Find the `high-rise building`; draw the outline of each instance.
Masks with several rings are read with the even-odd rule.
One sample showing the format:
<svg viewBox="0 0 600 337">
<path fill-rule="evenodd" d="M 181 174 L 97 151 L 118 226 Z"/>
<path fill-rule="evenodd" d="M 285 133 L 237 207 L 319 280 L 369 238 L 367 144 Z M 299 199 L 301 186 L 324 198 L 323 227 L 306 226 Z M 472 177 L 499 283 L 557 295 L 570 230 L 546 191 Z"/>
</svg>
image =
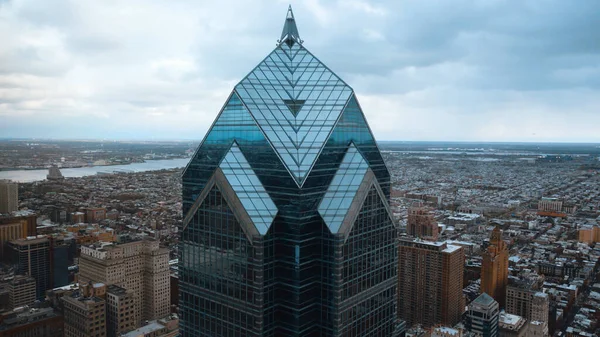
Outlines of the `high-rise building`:
<svg viewBox="0 0 600 337">
<path fill-rule="evenodd" d="M 64 180 L 64 176 L 62 174 L 60 170 L 56 165 L 52 165 L 49 169 L 49 171 L 47 175 L 47 179 L 52 181 L 63 180 Z"/>
<path fill-rule="evenodd" d="M 51 271 L 52 269 L 50 255 L 50 242 L 47 237 L 41 236 L 36 237 L 28 237 L 24 239 L 13 240 L 8 244 L 11 248 L 12 262 L 16 269 L 16 273 L 22 275 L 28 275 L 34 278 L 36 282 L 36 299 L 44 299 L 46 290 L 51 289 Z"/>
<path fill-rule="evenodd" d="M 78 293 L 62 297 L 64 308 L 64 337 L 106 337 L 106 304 L 104 299 L 96 296 L 85 296 Z"/>
<path fill-rule="evenodd" d="M 29 236 L 37 236 L 37 215 L 30 211 L 20 211 L 11 215 L 5 214 L 0 216 L 0 256 L 1 260 L 8 263 L 7 256 L 5 255 L 6 251 L 6 244 L 12 240 L 25 238 Z"/>
<path fill-rule="evenodd" d="M 139 326 L 142 320 L 150 320 L 165 317 L 170 313 L 169 265 L 168 264 L 169 250 L 159 246 L 159 242 L 151 239 L 145 239 L 136 241 L 118 244 L 99 243 L 81 247 L 78 279 L 82 282 L 100 282 L 110 285 L 117 285 L 131 291 L 134 297 L 135 314 L 134 319 L 135 329 Z"/>
<path fill-rule="evenodd" d="M 452 326 L 459 322 L 464 311 L 464 300 L 462 291 L 464 266 L 464 252 L 462 247 L 450 245 L 445 242 L 431 242 L 415 239 L 415 240 L 399 240 L 398 295 L 398 314 L 401 319 L 406 321 L 408 326 L 418 324 L 425 328 L 429 328 L 440 324 Z"/>
<path fill-rule="evenodd" d="M 352 89 L 304 47 L 290 7 L 282 33 L 274 50 L 237 84 L 183 174 L 183 211 L 185 215 L 181 230 L 179 266 L 181 335 L 188 336 L 396 336 L 401 326 L 396 317 L 397 257 L 397 229 L 389 206 L 390 176 Z"/>
<path fill-rule="evenodd" d="M 420 204 L 411 206 L 408 210 L 407 229 L 407 234 L 414 237 L 430 239 L 436 241 L 439 234 L 438 224 L 430 210 Z"/>
<path fill-rule="evenodd" d="M 518 278 L 511 278 L 507 287 L 506 304 L 506 312 L 512 314 L 520 316 L 527 320 L 531 323 L 535 325 L 534 329 L 541 330 L 542 336 L 548 336 L 549 332 L 548 324 L 549 322 L 549 299 L 548 294 L 542 292 L 542 288 L 544 280 L 543 276 L 535 274 L 522 275 Z"/>
<path fill-rule="evenodd" d="M 16 275 L 13 280 L 10 281 L 8 286 L 9 292 L 9 304 L 10 308 L 15 308 L 33 304 L 36 299 L 36 283 L 34 278 L 29 276 L 23 275 Z"/>
<path fill-rule="evenodd" d="M 10 213 L 18 210 L 18 184 L 13 182 L 9 180 L 0 180 L 0 213 Z"/>
<path fill-rule="evenodd" d="M 4 255 L 7 243 L 13 240 L 27 238 L 27 222 L 23 220 L 13 219 L 2 219 L 3 221 L 0 220 L 0 261 L 7 262 Z"/>
<path fill-rule="evenodd" d="M 468 310 L 466 316 L 467 329 L 481 337 L 497 337 L 499 332 L 499 319 L 500 311 L 498 302 L 486 293 L 482 293 L 468 305 Z"/>
<path fill-rule="evenodd" d="M 504 308 L 506 295 L 506 289 L 508 282 L 508 248 L 506 244 L 502 239 L 502 231 L 497 227 L 495 227 L 492 232 L 490 239 L 489 245 L 486 250 L 482 255 L 483 256 L 481 271 L 481 293 L 486 293 L 491 296 Z"/>
<path fill-rule="evenodd" d="M 109 285 L 107 289 L 105 300 L 106 301 L 107 337 L 113 337 L 120 336 L 121 334 L 132 330 L 136 328 L 135 320 L 135 303 L 133 293 L 121 287 L 114 285 Z"/>
</svg>

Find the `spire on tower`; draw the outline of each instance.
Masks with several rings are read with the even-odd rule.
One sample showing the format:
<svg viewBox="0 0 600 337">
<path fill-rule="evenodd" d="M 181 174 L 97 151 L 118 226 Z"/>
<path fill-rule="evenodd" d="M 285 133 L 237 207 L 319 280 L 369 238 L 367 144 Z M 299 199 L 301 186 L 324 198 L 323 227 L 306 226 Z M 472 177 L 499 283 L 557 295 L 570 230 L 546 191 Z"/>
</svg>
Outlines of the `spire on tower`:
<svg viewBox="0 0 600 337">
<path fill-rule="evenodd" d="M 290 47 L 296 42 L 302 45 L 303 41 L 300 38 L 296 24 L 291 5 L 289 5 L 286 17 L 286 19 L 280 39 L 278 41 L 280 44 L 285 42 Z"/>
</svg>

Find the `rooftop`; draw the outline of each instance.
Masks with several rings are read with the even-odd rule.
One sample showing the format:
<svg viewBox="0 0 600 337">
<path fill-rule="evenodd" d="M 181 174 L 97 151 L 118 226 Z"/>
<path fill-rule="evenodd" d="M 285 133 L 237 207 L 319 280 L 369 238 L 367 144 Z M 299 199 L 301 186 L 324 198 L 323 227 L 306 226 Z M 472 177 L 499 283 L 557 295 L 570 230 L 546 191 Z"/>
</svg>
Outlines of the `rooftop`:
<svg viewBox="0 0 600 337">
<path fill-rule="evenodd" d="M 482 305 L 488 306 L 495 302 L 495 301 L 491 296 L 486 293 L 483 293 L 477 297 L 473 302 L 474 303 Z"/>
</svg>

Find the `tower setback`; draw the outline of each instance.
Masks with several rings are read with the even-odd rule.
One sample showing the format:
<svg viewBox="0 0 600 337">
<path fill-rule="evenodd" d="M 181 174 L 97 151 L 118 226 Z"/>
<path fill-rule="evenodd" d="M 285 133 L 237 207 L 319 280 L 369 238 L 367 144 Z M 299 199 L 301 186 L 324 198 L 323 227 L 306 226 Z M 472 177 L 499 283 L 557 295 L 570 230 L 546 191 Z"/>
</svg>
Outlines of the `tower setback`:
<svg viewBox="0 0 600 337">
<path fill-rule="evenodd" d="M 290 7 L 287 14 L 283 31 L 275 49 L 236 85 L 183 174 L 183 203 L 184 219 L 181 231 L 179 266 L 181 335 L 187 336 L 396 336 L 401 328 L 396 316 L 397 258 L 397 232 L 389 206 L 390 176 L 352 88 L 305 48 Z"/>
</svg>

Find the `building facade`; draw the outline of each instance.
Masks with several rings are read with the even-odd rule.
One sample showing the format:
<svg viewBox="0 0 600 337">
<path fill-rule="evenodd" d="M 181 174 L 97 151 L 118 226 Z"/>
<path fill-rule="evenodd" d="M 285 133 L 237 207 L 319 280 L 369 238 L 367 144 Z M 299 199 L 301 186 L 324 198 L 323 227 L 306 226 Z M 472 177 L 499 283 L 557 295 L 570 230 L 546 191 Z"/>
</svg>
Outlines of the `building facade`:
<svg viewBox="0 0 600 337">
<path fill-rule="evenodd" d="M 11 248 L 12 262 L 16 269 L 16 274 L 24 275 L 28 275 L 34 278 L 36 282 L 36 299 L 44 299 L 46 290 L 51 288 L 52 281 L 51 272 L 52 268 L 50 254 L 50 242 L 47 237 L 28 237 L 24 239 L 13 240 L 9 244 Z"/>
<path fill-rule="evenodd" d="M 100 282 L 110 285 L 116 285 L 124 288 L 133 293 L 135 304 L 135 313 L 134 318 L 135 328 L 139 327 L 143 320 L 149 320 L 161 318 L 167 316 L 170 312 L 169 266 L 168 264 L 169 250 L 160 246 L 158 241 L 147 239 L 118 244 L 99 243 L 81 247 L 78 279 L 82 282 Z"/>
<path fill-rule="evenodd" d="M 106 304 L 104 299 L 94 296 L 87 297 L 76 294 L 62 297 L 64 309 L 64 337 L 106 337 Z"/>
<path fill-rule="evenodd" d="M 7 214 L 18 210 L 18 184 L 8 180 L 0 180 L 0 213 L 4 213 Z"/>
<path fill-rule="evenodd" d="M 123 333 L 130 331 L 136 328 L 135 319 L 135 301 L 132 292 L 115 285 L 108 286 L 105 299 L 106 303 L 106 314 L 107 336 L 110 337 L 115 337 L 119 336 Z"/>
<path fill-rule="evenodd" d="M 63 316 L 56 312 L 51 308 L 36 308 L 22 307 L 7 313 L 3 313 L 0 325 L 0 337 L 63 337 Z"/>
<path fill-rule="evenodd" d="M 414 237 L 430 239 L 436 241 L 439 234 L 438 224 L 433 215 L 428 208 L 424 207 L 421 205 L 414 205 L 408 209 L 407 230 L 407 234 Z"/>
<path fill-rule="evenodd" d="M 23 275 L 16 275 L 13 280 L 10 281 L 8 286 L 9 292 L 9 304 L 10 308 L 15 308 L 33 304 L 36 299 L 36 282 L 34 278 L 29 276 Z"/>
<path fill-rule="evenodd" d="M 398 312 L 399 318 L 407 322 L 408 327 L 419 323 L 423 328 L 429 328 L 440 324 L 452 326 L 459 322 L 464 311 L 464 299 L 462 290 L 464 267 L 464 252 L 462 247 L 448 244 L 444 242 L 430 242 L 417 239 L 415 240 L 399 240 L 398 295 Z"/>
<path fill-rule="evenodd" d="M 496 226 L 491 235 L 489 245 L 486 250 L 482 255 L 481 280 L 481 293 L 486 293 L 494 298 L 500 304 L 501 308 L 505 308 L 506 290 L 508 282 L 508 248 L 506 244 L 502 239 L 502 231 Z"/>
<path fill-rule="evenodd" d="M 396 317 L 397 251 L 396 243 L 397 231 L 389 206 L 390 176 L 352 89 L 304 47 L 290 7 L 278 45 L 260 64 L 237 84 L 183 174 L 183 205 L 184 219 L 181 231 L 179 265 L 181 335 L 186 336 L 395 336 L 400 326 Z"/>
<path fill-rule="evenodd" d="M 511 279 L 507 288 L 506 303 L 506 313 L 517 315 L 522 317 L 535 326 L 534 329 L 539 330 L 542 336 L 549 336 L 549 308 L 550 302 L 548 294 L 541 291 L 545 277 L 533 274 L 526 278 Z"/>
<path fill-rule="evenodd" d="M 499 304 L 490 296 L 486 293 L 482 293 L 468 305 L 468 310 L 466 316 L 466 323 L 468 330 L 482 337 L 497 337 L 499 332 L 499 319 L 500 311 Z"/>
</svg>

